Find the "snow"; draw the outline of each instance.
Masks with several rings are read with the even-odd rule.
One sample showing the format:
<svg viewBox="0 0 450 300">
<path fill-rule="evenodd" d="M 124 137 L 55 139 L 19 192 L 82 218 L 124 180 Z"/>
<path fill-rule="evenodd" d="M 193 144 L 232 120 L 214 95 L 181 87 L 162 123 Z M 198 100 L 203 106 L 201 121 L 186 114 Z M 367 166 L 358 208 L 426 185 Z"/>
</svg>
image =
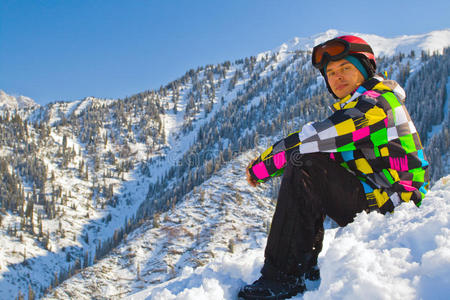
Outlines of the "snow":
<svg viewBox="0 0 450 300">
<path fill-rule="evenodd" d="M 151 289 L 130 296 L 124 299 L 190 299 L 194 300 L 201 299 L 233 299 L 237 293 L 239 288 L 245 281 L 249 282 L 256 278 L 263 263 L 263 253 L 262 249 L 255 249 L 242 254 L 231 256 L 227 256 L 211 263 L 207 266 L 199 268 L 195 270 L 189 267 L 185 268 L 181 276 L 175 280 L 170 281 Z"/>
<path fill-rule="evenodd" d="M 13 109 L 30 108 L 38 106 L 33 99 L 23 96 L 17 96 L 9 95 L 2 90 L 0 90 L 0 107 L 5 107 L 9 109 Z"/>
<path fill-rule="evenodd" d="M 226 254 L 230 252 L 230 240 L 235 241 L 233 253 L 244 253 L 248 250 L 259 249 L 265 244 L 266 229 L 265 225 L 271 216 L 274 206 L 270 197 L 263 196 L 263 188 L 253 189 L 242 178 L 242 171 L 254 153 L 247 153 L 229 164 L 195 191 L 190 193 L 171 210 L 158 217 L 157 227 L 151 219 L 128 236 L 126 242 L 117 247 L 110 255 L 66 281 L 55 289 L 55 295 L 47 295 L 47 299 L 86 299 L 104 297 L 113 299 L 145 289 L 147 285 L 167 282 L 175 277 L 199 270 L 213 258 L 219 261 L 228 259 Z M 236 199 L 238 193 L 243 198 L 239 203 Z M 235 279 L 241 284 L 241 273 Z M 234 272 L 234 268 L 230 267 L 230 272 Z"/>
<path fill-rule="evenodd" d="M 392 56 L 401 52 L 402 53 L 409 54 L 413 50 L 419 54 L 423 50 L 432 53 L 436 51 L 442 54 L 443 48 L 450 46 L 450 29 L 439 30 L 419 35 L 407 35 L 390 38 L 383 37 L 373 34 L 358 33 L 352 32 L 347 32 L 334 29 L 331 29 L 325 32 L 315 35 L 311 37 L 303 38 L 294 37 L 290 42 L 283 44 L 274 50 L 274 52 L 286 52 L 300 50 L 304 51 L 311 50 L 316 45 L 338 36 L 347 35 L 355 35 L 360 37 L 370 44 L 375 53 L 376 56 Z"/>
<path fill-rule="evenodd" d="M 319 286 L 291 299 L 446 299 L 450 293 L 450 175 L 439 181 L 427 195 L 420 209 L 411 203 L 402 204 L 393 214 L 385 216 L 377 213 L 360 213 L 354 222 L 345 227 L 326 230 L 323 250 L 319 258 L 319 264 L 321 271 L 321 280 Z M 186 266 L 181 275 L 174 279 L 128 296 L 126 299 L 158 299 L 162 300 L 185 299 L 235 299 L 240 286 L 250 283 L 257 279 L 263 263 L 263 247 L 226 255 L 202 267 L 195 269 Z"/>
</svg>

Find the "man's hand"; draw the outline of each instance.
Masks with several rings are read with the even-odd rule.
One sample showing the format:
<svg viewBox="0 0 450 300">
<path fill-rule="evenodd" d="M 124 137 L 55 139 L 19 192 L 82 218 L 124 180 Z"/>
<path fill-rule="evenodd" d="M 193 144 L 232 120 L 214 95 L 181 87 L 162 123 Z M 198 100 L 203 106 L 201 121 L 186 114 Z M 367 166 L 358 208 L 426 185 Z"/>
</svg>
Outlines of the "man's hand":
<svg viewBox="0 0 450 300">
<path fill-rule="evenodd" d="M 247 166 L 246 171 L 246 178 L 248 183 L 253 187 L 255 187 L 260 184 L 259 182 L 250 175 L 249 168 L 252 166 L 253 162 L 257 159 L 255 159 L 250 162 L 251 163 Z"/>
</svg>

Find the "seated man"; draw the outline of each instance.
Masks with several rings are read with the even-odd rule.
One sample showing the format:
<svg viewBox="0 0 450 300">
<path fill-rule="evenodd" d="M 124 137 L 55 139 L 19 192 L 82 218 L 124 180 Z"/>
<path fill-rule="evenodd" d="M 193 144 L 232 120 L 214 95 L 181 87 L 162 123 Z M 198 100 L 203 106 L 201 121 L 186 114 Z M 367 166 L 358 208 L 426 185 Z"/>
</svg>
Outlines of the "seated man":
<svg viewBox="0 0 450 300">
<path fill-rule="evenodd" d="M 251 163 L 247 169 L 247 181 L 253 186 L 284 173 L 265 251 L 265 259 L 261 277 L 252 284 L 242 287 L 238 296 L 247 299 L 284 299 L 305 291 L 305 279 L 315 280 L 320 277 L 317 265 L 317 256 L 321 250 L 324 233 L 323 222 L 326 215 L 342 227 L 353 221 L 356 214 L 365 211 L 392 212 L 397 204 L 412 201 L 419 207 L 429 185 L 428 165 L 418 134 L 404 104 L 405 92 L 395 81 L 386 80 L 375 74 L 376 63 L 372 49 L 363 39 L 355 36 L 341 36 L 314 47 L 312 55 L 312 65 L 320 70 L 332 95 L 340 100 L 332 105 L 332 114 L 325 120 L 307 124 L 299 131 L 274 144 Z"/>
</svg>

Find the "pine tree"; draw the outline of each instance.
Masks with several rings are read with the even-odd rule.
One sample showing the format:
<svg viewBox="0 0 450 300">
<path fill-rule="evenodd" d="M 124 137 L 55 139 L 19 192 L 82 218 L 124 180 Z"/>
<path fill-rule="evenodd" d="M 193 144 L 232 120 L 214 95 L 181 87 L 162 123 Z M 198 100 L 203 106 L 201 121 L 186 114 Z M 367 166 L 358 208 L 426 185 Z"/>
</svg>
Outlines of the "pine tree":
<svg viewBox="0 0 450 300">
<path fill-rule="evenodd" d="M 31 284 L 30 283 L 28 286 L 28 300 L 34 300 L 35 298 L 35 294 L 32 288 Z"/>
</svg>

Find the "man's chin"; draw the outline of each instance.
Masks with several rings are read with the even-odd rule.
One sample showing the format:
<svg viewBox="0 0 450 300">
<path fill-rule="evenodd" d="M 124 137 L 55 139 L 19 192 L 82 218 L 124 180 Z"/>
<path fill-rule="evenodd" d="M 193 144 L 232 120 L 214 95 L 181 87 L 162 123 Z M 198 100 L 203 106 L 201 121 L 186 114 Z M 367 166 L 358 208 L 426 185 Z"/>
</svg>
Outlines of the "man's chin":
<svg viewBox="0 0 450 300">
<path fill-rule="evenodd" d="M 343 98 L 347 96 L 347 95 L 351 93 L 349 92 L 342 91 L 340 92 L 335 92 L 335 95 L 339 97 L 338 98 L 342 99 Z"/>
</svg>

